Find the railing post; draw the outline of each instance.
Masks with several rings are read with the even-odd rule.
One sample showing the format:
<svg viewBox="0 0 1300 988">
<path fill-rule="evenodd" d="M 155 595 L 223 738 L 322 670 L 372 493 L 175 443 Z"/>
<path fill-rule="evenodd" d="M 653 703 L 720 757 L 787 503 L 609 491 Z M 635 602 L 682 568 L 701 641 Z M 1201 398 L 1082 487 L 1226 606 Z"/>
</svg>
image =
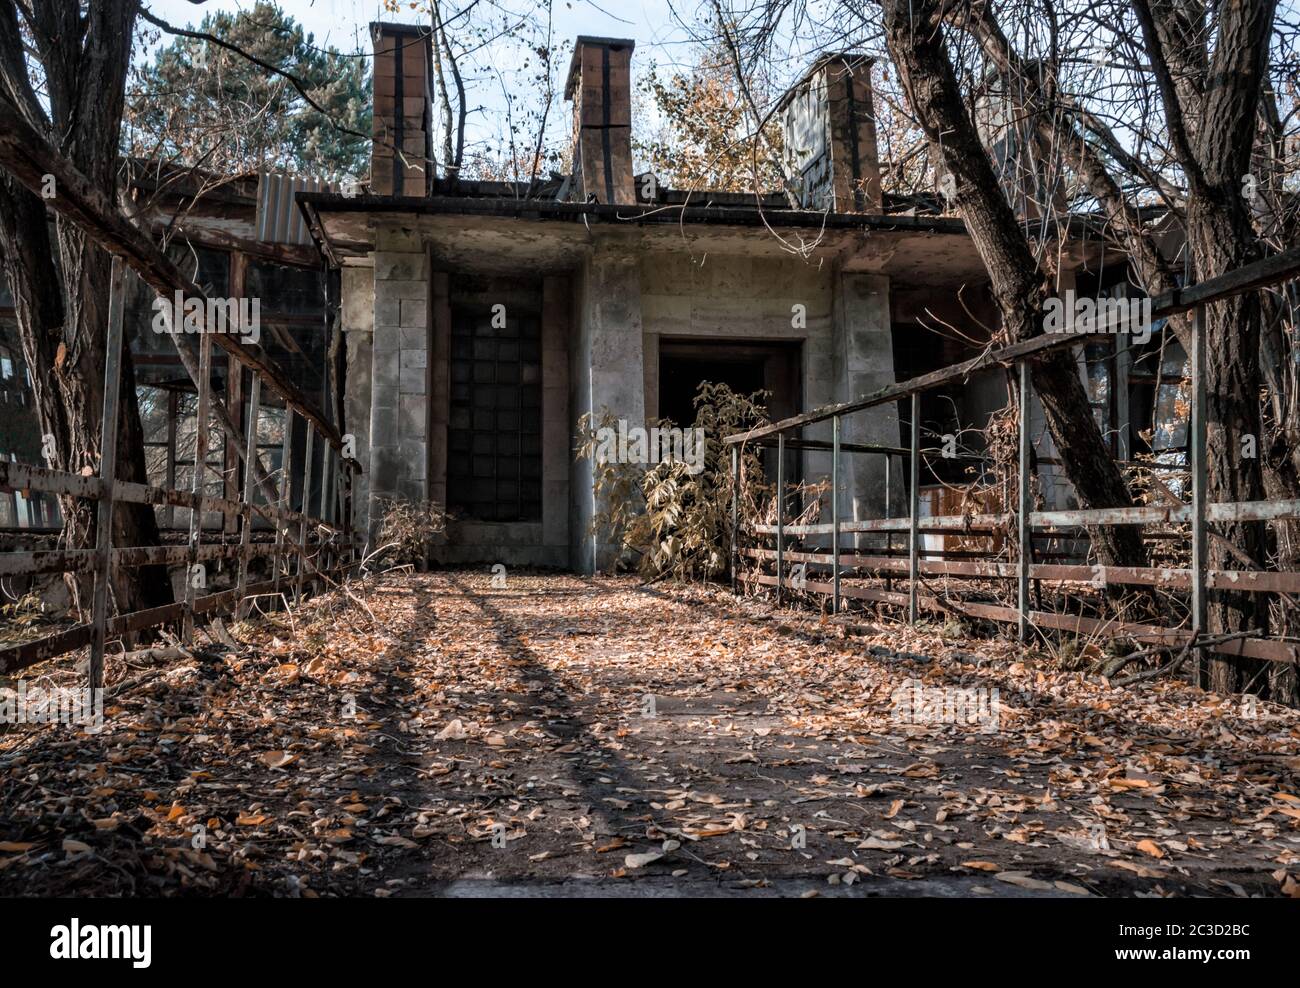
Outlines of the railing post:
<svg viewBox="0 0 1300 988">
<path fill-rule="evenodd" d="M 200 335 L 199 379 L 197 385 L 195 449 L 191 489 L 194 499 L 191 509 L 183 611 L 182 638 L 185 644 L 192 643 L 194 628 L 194 604 L 195 598 L 194 569 L 198 562 L 203 522 L 205 481 L 208 438 L 212 337 L 206 329 Z"/>
<path fill-rule="evenodd" d="M 738 540 L 740 485 L 740 448 L 738 444 L 733 444 L 731 450 L 732 488 L 730 552 L 730 579 L 732 595 L 736 594 L 738 561 Z"/>
<path fill-rule="evenodd" d="M 920 392 L 914 392 L 911 400 L 910 457 L 910 487 L 909 498 L 910 502 L 909 545 L 909 600 L 908 611 L 910 624 L 915 624 L 918 618 L 919 536 L 919 502 L 920 452 Z"/>
<path fill-rule="evenodd" d="M 840 480 L 840 463 L 841 421 L 838 415 L 832 419 L 832 468 L 831 472 L 832 490 L 831 496 L 832 532 L 832 613 L 838 615 L 840 611 L 840 585 L 841 581 L 840 560 L 840 506 L 839 502 Z"/>
<path fill-rule="evenodd" d="M 323 441 L 320 481 L 321 488 L 317 518 L 323 523 L 329 523 L 329 512 L 332 445 L 322 436 Z M 318 546 L 314 568 L 314 573 L 323 574 L 328 572 L 328 558 L 330 534 L 323 528 L 318 528 L 319 534 Z M 317 581 L 313 578 L 313 588 Z"/>
<path fill-rule="evenodd" d="M 351 461 L 343 461 L 343 482 L 342 525 L 345 541 L 347 562 L 349 566 L 356 561 L 356 550 L 354 542 L 353 521 L 354 471 Z"/>
<path fill-rule="evenodd" d="M 776 603 L 778 607 L 782 604 L 783 596 L 784 562 L 784 502 L 785 438 L 783 432 L 778 434 L 778 450 L 776 503 L 777 541 L 776 584 Z"/>
<path fill-rule="evenodd" d="M 314 427 L 309 420 L 304 419 L 306 424 L 305 457 L 302 482 L 303 486 L 300 506 L 298 560 L 295 585 L 295 606 L 300 605 L 306 562 L 306 552 L 309 526 L 308 521 L 309 517 L 311 474 L 313 451 Z"/>
<path fill-rule="evenodd" d="M 1191 530 L 1192 540 L 1191 607 L 1192 631 L 1193 635 L 1205 635 L 1207 619 L 1206 573 L 1207 569 L 1206 497 L 1207 483 L 1207 434 L 1205 370 L 1205 312 L 1203 304 L 1194 309 L 1191 363 L 1192 389 L 1192 404 L 1190 418 L 1189 452 L 1192 492 Z M 1193 652 L 1193 683 L 1203 688 L 1205 684 L 1205 654 L 1197 647 Z"/>
<path fill-rule="evenodd" d="M 280 496 L 275 512 L 277 520 L 275 548 L 273 556 L 274 564 L 274 590 L 278 595 L 280 584 L 282 567 L 287 573 L 287 566 L 285 546 L 288 535 L 286 517 L 290 503 L 292 450 L 292 438 L 294 419 L 294 412 L 286 401 L 284 412 L 279 492 Z"/>
<path fill-rule="evenodd" d="M 1032 541 L 1032 530 L 1029 522 L 1030 504 L 1030 471 L 1031 449 L 1030 412 L 1030 377 L 1028 361 L 1021 361 L 1018 366 L 1019 374 L 1019 451 L 1018 508 L 1018 529 L 1019 549 L 1017 595 L 1018 619 L 1018 638 L 1022 643 L 1029 639 L 1029 574 L 1033 556 Z"/>
<path fill-rule="evenodd" d="M 126 270 L 120 258 L 112 260 L 105 360 L 104 391 L 102 402 L 99 475 L 103 485 L 97 505 L 96 549 L 94 581 L 92 595 L 92 629 L 88 673 L 88 686 L 93 692 L 102 689 L 107 622 L 108 587 L 111 576 L 112 522 L 114 507 L 119 397 L 121 385 L 121 353 L 123 345 L 123 330 Z M 97 694 L 91 693 L 92 705 Z"/>
<path fill-rule="evenodd" d="M 247 612 L 246 595 L 251 547 L 251 533 L 253 518 L 252 508 L 255 498 L 255 475 L 254 466 L 257 455 L 257 441 L 260 412 L 260 376 L 253 369 L 250 396 L 242 502 L 242 518 L 236 606 L 235 615 L 237 620 L 242 620 Z"/>
<path fill-rule="evenodd" d="M 889 453 L 884 453 L 884 475 L 885 483 L 884 506 L 884 517 L 887 521 L 892 518 L 892 467 L 893 455 Z M 892 532 L 886 532 L 886 558 L 892 561 L 893 539 Z M 885 578 L 886 591 L 893 591 L 892 571 L 886 569 Z"/>
</svg>

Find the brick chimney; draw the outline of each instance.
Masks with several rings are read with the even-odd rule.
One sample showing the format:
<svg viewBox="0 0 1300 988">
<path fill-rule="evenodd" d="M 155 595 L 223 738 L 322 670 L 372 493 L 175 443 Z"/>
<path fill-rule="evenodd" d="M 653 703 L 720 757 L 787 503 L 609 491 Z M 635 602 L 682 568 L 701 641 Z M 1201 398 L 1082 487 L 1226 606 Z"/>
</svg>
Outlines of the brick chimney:
<svg viewBox="0 0 1300 988">
<path fill-rule="evenodd" d="M 991 67 L 986 74 L 984 84 L 974 106 L 974 119 L 980 139 L 989 153 L 1006 197 L 1017 217 L 1023 220 L 1041 219 L 1046 206 L 1058 214 L 1068 211 L 1065 193 L 1066 184 L 1059 159 L 1044 161 L 1035 138 L 1036 115 L 1048 112 L 1047 102 L 1037 83 L 1039 76 L 1036 62 L 1027 62 L 1023 80 L 1006 75 Z"/>
<path fill-rule="evenodd" d="M 777 110 L 783 136 L 783 162 L 803 208 L 841 212 L 881 212 L 881 190 L 872 84 L 870 79 L 871 57 L 848 52 L 820 57 L 801 80 L 787 92 Z"/>
<path fill-rule="evenodd" d="M 371 194 L 419 197 L 427 196 L 433 177 L 431 115 L 431 32 L 427 27 L 381 22 L 370 24 L 374 55 L 373 78 L 373 133 L 370 188 Z"/>
<path fill-rule="evenodd" d="M 575 134 L 573 170 L 574 178 L 570 198 L 583 201 L 593 198 L 601 203 L 636 204 L 631 145 L 631 95 L 630 64 L 634 41 L 580 36 L 576 41 L 564 98 L 573 101 Z"/>
</svg>

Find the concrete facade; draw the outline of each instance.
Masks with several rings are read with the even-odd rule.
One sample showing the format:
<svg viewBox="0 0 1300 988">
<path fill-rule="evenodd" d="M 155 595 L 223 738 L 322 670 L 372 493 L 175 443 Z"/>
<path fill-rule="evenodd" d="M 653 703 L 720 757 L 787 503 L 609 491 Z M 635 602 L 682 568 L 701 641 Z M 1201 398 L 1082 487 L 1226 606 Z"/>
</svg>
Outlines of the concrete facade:
<svg viewBox="0 0 1300 988">
<path fill-rule="evenodd" d="M 542 521 L 500 523 L 455 519 L 433 554 L 433 562 L 543 565 L 589 572 L 613 567 L 618 548 L 592 529 L 592 520 L 603 508 L 593 492 L 593 463 L 573 456 L 581 417 L 588 413 L 642 426 L 658 417 L 660 341 L 780 342 L 798 348 L 800 410 L 866 393 L 894 380 L 889 319 L 889 277 L 845 272 L 797 258 L 634 251 L 615 240 L 597 243 L 568 271 L 542 277 Z M 350 267 L 344 283 L 349 422 L 369 424 L 358 451 L 367 465 L 371 532 L 378 519 L 375 503 L 391 497 L 446 503 L 452 296 L 463 273 L 443 268 L 439 241 L 399 227 L 380 227 L 370 267 Z M 842 487 L 845 517 L 877 516 L 883 508 L 883 463 L 846 456 Z M 892 405 L 846 420 L 843 441 L 893 445 L 899 425 Z M 802 474 L 810 482 L 829 476 L 828 453 L 802 453 Z M 831 438 L 828 425 L 809 428 L 807 438 Z"/>
<path fill-rule="evenodd" d="M 831 212 L 792 210 L 781 197 L 704 193 L 697 203 L 667 189 L 644 195 L 625 146 L 630 137 L 630 41 L 578 38 L 565 93 L 575 102 L 575 171 L 544 190 L 404 173 L 377 149 L 369 197 L 323 196 L 304 202 L 326 255 L 342 266 L 348 428 L 356 431 L 368 496 L 358 500 L 359 522 L 373 537 L 383 499 L 430 500 L 461 511 L 431 555 L 434 562 L 553 566 L 588 572 L 612 568 L 619 551 L 592 523 L 605 507 L 595 500 L 593 463 L 574 457 L 580 420 L 607 417 L 640 428 L 660 418 L 661 396 L 682 417 L 685 394 L 701 377 L 660 379 L 662 366 L 682 375 L 702 366 L 752 382 L 756 373 L 782 417 L 862 396 L 897 381 L 895 290 L 940 296 L 952 310 L 960 287 L 986 275 L 962 226 L 949 218 L 887 217 L 880 198 L 868 64 L 850 54 L 817 64 L 801 83 L 786 125 L 818 137 L 800 174 L 825 176 Z M 427 108 L 410 87 L 426 69 L 416 27 L 375 25 L 376 57 L 393 83 L 375 87 L 375 119 L 413 145 L 427 139 Z M 842 457 L 841 518 L 863 520 L 885 514 L 885 457 L 855 452 Z M 843 442 L 894 447 L 900 442 L 897 408 L 891 403 L 844 419 Z M 830 479 L 829 452 L 799 451 L 791 482 Z M 507 298 L 527 309 L 527 325 L 483 322 Z M 896 469 L 888 486 L 895 514 L 903 508 L 903 469 Z M 805 428 L 802 440 L 831 440 L 829 421 Z"/>
</svg>

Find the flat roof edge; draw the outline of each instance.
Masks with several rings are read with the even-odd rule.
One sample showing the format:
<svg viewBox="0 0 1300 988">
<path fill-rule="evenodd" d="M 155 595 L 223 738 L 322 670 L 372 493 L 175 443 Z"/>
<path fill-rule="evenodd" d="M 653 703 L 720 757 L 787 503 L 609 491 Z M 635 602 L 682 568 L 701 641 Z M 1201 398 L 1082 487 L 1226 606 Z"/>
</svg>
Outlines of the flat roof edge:
<svg viewBox="0 0 1300 988">
<path fill-rule="evenodd" d="M 326 192 L 299 192 L 296 198 L 300 205 L 309 205 L 319 212 L 403 212 L 419 215 L 473 215 L 556 220 L 590 218 L 630 222 L 671 223 L 684 222 L 719 225 L 800 227 L 814 229 L 873 229 L 967 236 L 966 224 L 959 218 L 902 216 L 870 213 L 835 213 L 711 205 L 622 205 L 505 198 L 417 197 L 361 195 L 351 196 Z"/>
</svg>

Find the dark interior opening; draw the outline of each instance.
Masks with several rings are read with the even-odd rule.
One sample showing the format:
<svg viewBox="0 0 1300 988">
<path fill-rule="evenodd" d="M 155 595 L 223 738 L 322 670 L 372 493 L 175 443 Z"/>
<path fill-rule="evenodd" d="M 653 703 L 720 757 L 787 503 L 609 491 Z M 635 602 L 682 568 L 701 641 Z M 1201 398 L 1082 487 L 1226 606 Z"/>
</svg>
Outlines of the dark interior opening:
<svg viewBox="0 0 1300 988">
<path fill-rule="evenodd" d="M 665 340 L 661 338 L 659 348 L 658 418 L 670 419 L 679 426 L 689 426 L 695 423 L 694 399 L 701 382 L 724 383 L 737 393 L 749 395 L 757 391 L 768 391 L 765 401 L 768 416 L 772 421 L 789 417 L 802 411 L 800 344 L 796 342 L 746 343 L 700 340 Z M 792 483 L 802 479 L 802 460 L 797 451 L 791 450 L 786 453 L 786 474 Z M 776 477 L 776 450 L 771 450 L 763 457 L 764 469 L 771 483 Z"/>
<path fill-rule="evenodd" d="M 660 392 L 659 417 L 672 420 L 676 425 L 691 425 L 695 420 L 694 401 L 700 382 L 724 383 L 735 392 L 747 395 L 764 389 L 763 358 L 755 357 L 740 358 L 732 361 L 669 355 L 660 357 Z"/>
<path fill-rule="evenodd" d="M 758 344 L 705 341 L 660 340 L 658 416 L 684 426 L 693 424 L 695 419 L 694 401 L 701 382 L 724 383 L 737 393 L 748 395 L 758 391 L 770 391 L 766 401 L 769 416 L 779 418 L 797 414 L 801 403 L 799 345 L 790 343 Z"/>
</svg>

